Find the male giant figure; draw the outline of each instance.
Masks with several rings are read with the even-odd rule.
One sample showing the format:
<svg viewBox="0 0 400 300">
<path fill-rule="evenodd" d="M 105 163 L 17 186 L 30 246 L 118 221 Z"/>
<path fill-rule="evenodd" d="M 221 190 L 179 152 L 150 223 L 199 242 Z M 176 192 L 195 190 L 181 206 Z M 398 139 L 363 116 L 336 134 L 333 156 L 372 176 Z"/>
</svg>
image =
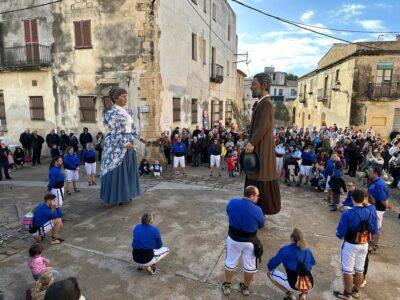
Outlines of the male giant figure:
<svg viewBox="0 0 400 300">
<path fill-rule="evenodd" d="M 249 142 L 246 147 L 246 153 L 250 153 L 254 151 L 258 153 L 260 161 L 260 169 L 258 173 L 254 175 L 250 175 L 246 176 L 245 187 L 252 185 L 257 187 L 260 193 L 260 197 L 258 204 L 262 209 L 265 214 L 270 215 L 277 214 L 281 208 L 281 199 L 278 180 L 278 175 L 276 169 L 276 164 L 273 135 L 274 123 L 274 108 L 269 96 L 270 80 L 268 74 L 260 73 L 254 76 L 251 88 L 254 98 L 260 99 L 254 109 L 251 122 Z"/>
</svg>

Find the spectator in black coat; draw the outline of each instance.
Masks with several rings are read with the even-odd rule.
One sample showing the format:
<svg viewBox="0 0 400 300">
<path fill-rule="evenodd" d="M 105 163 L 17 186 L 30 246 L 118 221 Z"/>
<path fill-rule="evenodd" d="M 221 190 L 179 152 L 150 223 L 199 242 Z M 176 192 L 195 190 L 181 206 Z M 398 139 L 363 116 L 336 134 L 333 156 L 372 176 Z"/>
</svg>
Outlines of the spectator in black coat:
<svg viewBox="0 0 400 300">
<path fill-rule="evenodd" d="M 79 143 L 77 138 L 74 134 L 74 133 L 71 132 L 69 135 L 70 145 L 71 146 L 73 147 L 75 153 L 79 152 L 78 151 L 78 143 Z"/>
<path fill-rule="evenodd" d="M 19 141 L 21 144 L 25 154 L 26 155 L 30 158 L 28 159 L 32 159 L 32 148 L 30 136 L 31 136 L 30 131 L 30 130 L 28 127 L 20 136 Z"/>
<path fill-rule="evenodd" d="M 32 132 L 31 138 L 31 142 L 33 153 L 32 159 L 32 163 L 33 167 L 37 162 L 37 164 L 41 164 L 40 160 L 41 158 L 41 152 L 43 143 L 45 142 L 42 136 L 38 135 L 36 130 Z"/>
<path fill-rule="evenodd" d="M 87 149 L 87 145 L 88 143 L 92 143 L 93 141 L 92 135 L 89 132 L 88 128 L 84 127 L 83 129 L 83 133 L 80 134 L 79 141 L 81 145 L 83 150 L 85 150 Z"/>
<path fill-rule="evenodd" d="M 195 136 L 194 135 L 193 140 L 190 146 L 190 149 L 192 153 L 192 166 L 196 167 L 200 166 L 201 162 L 202 145 L 201 144 L 198 140 L 197 136 Z"/>
<path fill-rule="evenodd" d="M 348 160 L 349 169 L 348 170 L 348 175 L 351 177 L 355 177 L 357 169 L 359 157 L 361 156 L 359 146 L 348 138 L 345 139 L 346 151 L 346 156 Z"/>
<path fill-rule="evenodd" d="M 49 149 L 53 148 L 52 147 L 52 145 L 56 145 L 58 148 L 60 145 L 60 137 L 59 135 L 55 133 L 55 129 L 51 129 L 50 133 L 46 135 L 46 142 Z"/>
<path fill-rule="evenodd" d="M 60 133 L 60 150 L 62 155 L 64 155 L 67 148 L 68 147 L 70 146 L 70 139 L 68 135 L 66 134 L 64 130 L 63 129 Z"/>
<path fill-rule="evenodd" d="M 2 177 L 2 173 L 3 171 L 6 179 L 11 179 L 8 172 L 8 156 L 9 152 L 10 152 L 8 148 L 5 144 L 0 142 L 0 182 L 3 178 Z"/>
</svg>

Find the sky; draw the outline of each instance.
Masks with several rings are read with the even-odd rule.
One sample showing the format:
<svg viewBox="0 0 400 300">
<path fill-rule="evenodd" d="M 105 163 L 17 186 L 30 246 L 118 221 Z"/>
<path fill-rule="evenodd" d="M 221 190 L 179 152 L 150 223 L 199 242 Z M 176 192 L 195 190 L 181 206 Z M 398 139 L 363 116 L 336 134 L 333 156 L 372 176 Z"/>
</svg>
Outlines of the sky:
<svg viewBox="0 0 400 300">
<path fill-rule="evenodd" d="M 239 40 L 238 53 L 248 52 L 250 64 L 239 63 L 237 67 L 249 75 L 263 71 L 265 66 L 274 66 L 276 70 L 295 74 L 301 76 L 315 69 L 318 62 L 334 43 L 341 43 L 330 38 L 317 35 L 270 18 L 248 9 L 228 0 L 237 16 L 237 32 Z M 345 29 L 373 31 L 400 31 L 400 0 L 366 0 L 362 1 L 322 0 L 239 0 L 245 3 L 266 12 L 283 18 L 316 26 Z M 396 35 L 390 34 L 379 36 L 381 34 L 333 32 L 325 29 L 316 29 L 325 33 L 355 42 L 382 40 L 394 40 Z"/>
</svg>

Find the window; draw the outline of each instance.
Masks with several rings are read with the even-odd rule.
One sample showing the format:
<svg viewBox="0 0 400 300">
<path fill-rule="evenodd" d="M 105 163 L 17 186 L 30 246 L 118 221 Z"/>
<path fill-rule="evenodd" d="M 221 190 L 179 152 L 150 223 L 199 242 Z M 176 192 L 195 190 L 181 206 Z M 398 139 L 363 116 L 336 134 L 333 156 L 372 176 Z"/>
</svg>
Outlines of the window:
<svg viewBox="0 0 400 300">
<path fill-rule="evenodd" d="M 223 118 L 224 107 L 224 103 L 223 101 L 219 101 L 219 120 L 222 120 Z"/>
<path fill-rule="evenodd" d="M 314 79 L 311 79 L 310 82 L 310 92 L 312 92 L 313 91 Z"/>
<path fill-rule="evenodd" d="M 274 96 L 278 95 L 277 94 L 277 90 L 278 89 L 274 88 Z"/>
<path fill-rule="evenodd" d="M 227 65 L 226 69 L 227 71 L 226 72 L 227 76 L 229 76 L 230 70 L 230 65 L 229 61 L 227 61 Z"/>
<path fill-rule="evenodd" d="M 32 63 L 37 62 L 40 60 L 40 56 L 38 40 L 38 31 L 37 20 L 35 19 L 27 19 L 23 21 L 24 27 L 24 34 L 26 53 L 26 59 L 28 63 Z"/>
<path fill-rule="evenodd" d="M 227 121 L 229 118 L 232 119 L 232 102 L 231 100 L 227 100 L 225 104 L 225 115 Z"/>
<path fill-rule="evenodd" d="M 181 99 L 179 98 L 173 98 L 173 122 L 181 121 Z"/>
<path fill-rule="evenodd" d="M 81 119 L 82 122 L 88 122 L 92 123 L 96 122 L 96 97 L 94 96 L 79 96 Z"/>
<path fill-rule="evenodd" d="M 205 39 L 201 39 L 201 59 L 203 64 L 206 65 L 206 41 Z"/>
<path fill-rule="evenodd" d="M 212 126 L 217 122 L 219 121 L 219 102 L 216 100 L 212 100 L 211 105 L 211 118 Z"/>
<path fill-rule="evenodd" d="M 327 98 L 328 88 L 328 84 L 329 76 L 325 76 L 324 81 L 323 97 L 323 99 L 326 99 Z"/>
<path fill-rule="evenodd" d="M 194 33 L 192 33 L 192 60 L 197 60 L 197 35 Z"/>
<path fill-rule="evenodd" d="M 43 97 L 41 96 L 30 96 L 29 98 L 30 106 L 30 110 L 31 120 L 45 120 L 44 112 L 44 108 Z"/>
<path fill-rule="evenodd" d="M 386 85 L 390 85 L 392 80 L 392 70 L 387 69 L 385 70 L 377 70 L 377 84 Z"/>
<path fill-rule="evenodd" d="M 309 113 L 308 115 L 308 120 L 312 119 L 311 118 L 311 115 Z"/>
<path fill-rule="evenodd" d="M 291 96 L 296 96 L 296 90 L 295 89 L 291 89 Z"/>
<path fill-rule="evenodd" d="M 197 124 L 198 122 L 198 99 L 192 99 L 191 106 L 191 114 L 192 124 Z"/>
<path fill-rule="evenodd" d="M 0 130 L 5 131 L 6 131 L 6 119 L 5 104 L 4 97 L 3 93 L 0 93 Z"/>
<path fill-rule="evenodd" d="M 212 3 L 212 17 L 214 21 L 216 21 L 217 15 L 217 10 L 216 3 Z"/>
<path fill-rule="evenodd" d="M 283 96 L 283 89 L 279 89 L 279 96 Z"/>
<path fill-rule="evenodd" d="M 92 47 L 91 40 L 91 22 L 90 20 L 86 20 L 84 21 L 76 21 L 74 22 L 75 42 L 75 48 L 78 49 L 90 48 Z"/>
<path fill-rule="evenodd" d="M 230 41 L 231 33 L 231 25 L 228 25 L 228 38 L 227 36 L 228 40 L 229 41 Z"/>
<path fill-rule="evenodd" d="M 207 13 L 207 0 L 203 0 L 203 9 L 204 13 Z"/>
<path fill-rule="evenodd" d="M 113 104 L 110 96 L 104 96 L 103 99 L 103 113 L 105 113 L 109 110 L 110 110 Z"/>
<path fill-rule="evenodd" d="M 336 70 L 335 79 L 335 83 L 339 81 L 339 79 L 340 69 L 338 69 Z"/>
</svg>

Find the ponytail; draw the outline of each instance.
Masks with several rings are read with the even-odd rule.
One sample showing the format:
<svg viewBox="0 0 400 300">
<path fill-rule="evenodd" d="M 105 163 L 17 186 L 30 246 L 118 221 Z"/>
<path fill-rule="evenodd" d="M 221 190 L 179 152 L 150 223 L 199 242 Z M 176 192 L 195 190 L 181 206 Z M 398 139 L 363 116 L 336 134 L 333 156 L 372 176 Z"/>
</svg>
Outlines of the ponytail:
<svg viewBox="0 0 400 300">
<path fill-rule="evenodd" d="M 50 169 L 55 166 L 55 164 L 58 159 L 62 158 L 62 156 L 56 156 L 51 162 L 49 168 Z"/>
<path fill-rule="evenodd" d="M 304 249 L 306 248 L 306 244 L 305 242 L 303 233 L 297 228 L 294 228 L 294 229 L 290 236 L 293 241 L 299 248 Z"/>
</svg>

